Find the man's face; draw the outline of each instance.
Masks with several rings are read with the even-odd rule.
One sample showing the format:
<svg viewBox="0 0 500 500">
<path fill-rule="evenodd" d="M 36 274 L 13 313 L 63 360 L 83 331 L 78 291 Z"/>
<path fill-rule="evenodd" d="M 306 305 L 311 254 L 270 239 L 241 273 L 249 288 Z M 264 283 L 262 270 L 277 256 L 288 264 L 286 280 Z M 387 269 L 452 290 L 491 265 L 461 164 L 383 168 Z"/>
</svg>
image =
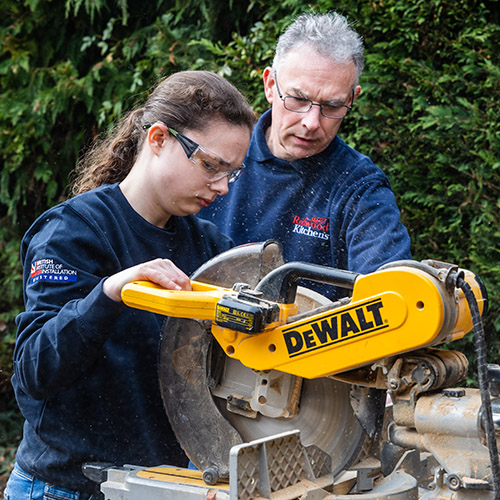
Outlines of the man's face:
<svg viewBox="0 0 500 500">
<path fill-rule="evenodd" d="M 272 123 L 266 133 L 266 140 L 271 151 L 276 157 L 292 161 L 317 154 L 324 150 L 335 137 L 343 120 L 328 118 L 321 114 L 319 106 L 314 106 L 306 113 L 299 113 L 287 110 L 279 96 L 276 79 L 282 96 L 292 96 L 310 99 L 314 103 L 340 103 L 352 106 L 352 92 L 354 88 L 354 99 L 360 94 L 361 86 L 354 87 L 355 77 L 355 63 L 340 64 L 320 55 L 312 48 L 301 46 L 289 53 L 282 62 L 276 73 L 269 67 L 264 70 L 264 87 L 267 100 L 272 104 Z"/>
</svg>

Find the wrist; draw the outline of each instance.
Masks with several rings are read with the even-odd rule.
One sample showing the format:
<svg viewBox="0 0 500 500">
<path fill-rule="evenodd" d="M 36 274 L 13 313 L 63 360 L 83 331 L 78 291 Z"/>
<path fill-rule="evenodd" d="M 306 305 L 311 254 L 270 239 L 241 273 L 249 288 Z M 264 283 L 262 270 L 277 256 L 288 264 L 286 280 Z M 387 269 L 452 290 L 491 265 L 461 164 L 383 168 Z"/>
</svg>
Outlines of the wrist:
<svg viewBox="0 0 500 500">
<path fill-rule="evenodd" d="M 111 278 L 107 278 L 107 279 L 103 281 L 102 287 L 103 293 L 111 299 L 116 302 L 121 302 L 121 290 L 118 291 L 116 286 L 113 286 Z"/>
</svg>

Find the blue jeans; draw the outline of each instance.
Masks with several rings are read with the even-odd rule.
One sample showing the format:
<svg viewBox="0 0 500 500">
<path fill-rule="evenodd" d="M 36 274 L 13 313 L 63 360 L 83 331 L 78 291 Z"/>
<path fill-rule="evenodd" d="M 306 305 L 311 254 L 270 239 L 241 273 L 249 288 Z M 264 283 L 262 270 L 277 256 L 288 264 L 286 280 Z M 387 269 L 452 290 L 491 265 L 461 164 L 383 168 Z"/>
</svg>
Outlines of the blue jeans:
<svg viewBox="0 0 500 500">
<path fill-rule="evenodd" d="M 8 480 L 4 493 L 4 500 L 93 500 L 99 498 L 98 496 L 81 493 L 61 488 L 46 482 L 38 479 L 24 471 L 16 464 Z"/>
</svg>

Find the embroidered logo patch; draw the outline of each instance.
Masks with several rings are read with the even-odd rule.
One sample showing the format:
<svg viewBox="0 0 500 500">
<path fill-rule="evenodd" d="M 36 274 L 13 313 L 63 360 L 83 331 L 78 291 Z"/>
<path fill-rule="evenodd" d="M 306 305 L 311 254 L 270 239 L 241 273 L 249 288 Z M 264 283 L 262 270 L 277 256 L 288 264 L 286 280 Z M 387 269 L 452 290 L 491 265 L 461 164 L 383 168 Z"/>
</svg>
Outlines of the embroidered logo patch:
<svg viewBox="0 0 500 500">
<path fill-rule="evenodd" d="M 329 223 L 327 218 L 318 216 L 301 218 L 299 215 L 295 215 L 292 222 L 294 226 L 292 232 L 308 236 L 325 240 L 329 240 Z"/>
<path fill-rule="evenodd" d="M 76 282 L 78 279 L 78 273 L 76 270 L 65 267 L 63 264 L 56 262 L 52 259 L 42 259 L 32 262 L 29 283 L 30 285 L 39 281 L 64 282 Z"/>
</svg>

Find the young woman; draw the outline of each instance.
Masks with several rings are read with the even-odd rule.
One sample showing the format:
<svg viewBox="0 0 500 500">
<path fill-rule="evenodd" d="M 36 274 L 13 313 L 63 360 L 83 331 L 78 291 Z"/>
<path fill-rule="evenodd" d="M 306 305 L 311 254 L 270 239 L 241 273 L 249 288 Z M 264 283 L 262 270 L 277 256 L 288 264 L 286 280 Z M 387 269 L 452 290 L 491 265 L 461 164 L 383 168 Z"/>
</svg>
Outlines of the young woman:
<svg viewBox="0 0 500 500">
<path fill-rule="evenodd" d="M 21 255 L 24 271 L 25 311 L 17 317 L 18 333 L 14 356 L 13 386 L 25 421 L 23 437 L 5 493 L 5 500 L 100 498 L 95 485 L 81 474 L 81 464 L 91 461 L 145 465 L 187 465 L 187 460 L 175 439 L 164 412 L 157 380 L 157 346 L 163 317 L 126 307 L 119 299 L 122 285 L 136 279 L 150 280 L 170 289 L 190 289 L 189 274 L 211 257 L 231 247 L 231 241 L 210 224 L 193 216 L 229 189 L 227 185 L 236 179 L 241 171 L 255 117 L 242 95 L 226 80 L 208 71 L 179 72 L 160 82 L 144 106 L 126 115 L 109 139 L 97 144 L 79 165 L 73 187 L 74 197 L 39 216 L 22 240 Z"/>
</svg>

